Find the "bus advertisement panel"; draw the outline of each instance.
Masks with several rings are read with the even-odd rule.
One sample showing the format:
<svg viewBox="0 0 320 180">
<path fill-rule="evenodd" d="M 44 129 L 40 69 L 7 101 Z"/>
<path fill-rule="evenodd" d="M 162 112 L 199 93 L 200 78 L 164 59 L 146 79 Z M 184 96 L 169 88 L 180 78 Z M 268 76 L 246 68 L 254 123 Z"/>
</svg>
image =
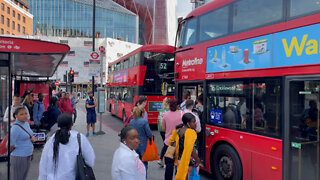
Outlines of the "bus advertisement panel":
<svg viewBox="0 0 320 180">
<path fill-rule="evenodd" d="M 203 95 L 202 131 L 199 135 L 199 155 L 203 162 L 202 168 L 214 175 L 216 179 L 252 179 L 262 180 L 273 179 L 277 180 L 284 179 L 298 180 L 307 179 L 318 180 L 320 172 L 320 111 L 320 72 L 319 49 L 320 8 L 313 3 L 316 1 L 274 0 L 267 1 L 257 0 L 216 0 L 208 3 L 192 11 L 179 25 L 175 55 L 175 77 L 177 98 L 182 99 L 182 95 L 186 90 L 191 91 L 194 96 Z"/>
<path fill-rule="evenodd" d="M 108 69 L 109 71 L 107 87 L 108 85 L 108 108 L 111 113 L 124 120 L 127 117 L 131 115 L 135 104 L 140 96 L 146 96 L 148 100 L 146 106 L 146 110 L 148 114 L 148 120 L 150 124 L 157 124 L 158 113 L 162 108 L 162 102 L 165 97 L 173 98 L 174 92 L 174 83 L 173 79 L 174 63 L 174 47 L 166 45 L 147 45 L 141 47 L 136 50 L 109 64 Z"/>
</svg>

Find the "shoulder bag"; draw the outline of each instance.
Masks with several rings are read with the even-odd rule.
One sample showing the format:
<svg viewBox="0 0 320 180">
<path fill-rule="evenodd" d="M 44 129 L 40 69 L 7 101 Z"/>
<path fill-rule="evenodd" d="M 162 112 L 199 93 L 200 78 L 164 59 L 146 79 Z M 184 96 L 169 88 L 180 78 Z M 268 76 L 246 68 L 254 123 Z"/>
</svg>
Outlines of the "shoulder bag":
<svg viewBox="0 0 320 180">
<path fill-rule="evenodd" d="M 80 133 L 78 133 L 77 136 L 79 147 L 79 151 L 77 157 L 76 177 L 76 180 L 95 180 L 94 172 L 93 171 L 92 167 L 88 166 L 85 162 L 82 155 L 81 146 L 81 142 Z"/>
</svg>

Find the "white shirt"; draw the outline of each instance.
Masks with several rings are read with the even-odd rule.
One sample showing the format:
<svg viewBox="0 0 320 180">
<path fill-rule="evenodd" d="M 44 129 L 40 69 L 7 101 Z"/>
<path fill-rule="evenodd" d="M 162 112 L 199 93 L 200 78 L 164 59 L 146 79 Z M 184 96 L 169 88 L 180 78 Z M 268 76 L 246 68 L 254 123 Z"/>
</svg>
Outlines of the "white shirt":
<svg viewBox="0 0 320 180">
<path fill-rule="evenodd" d="M 71 180 L 75 179 L 76 167 L 76 158 L 78 154 L 79 148 L 77 137 L 78 132 L 71 130 L 70 133 L 69 142 L 64 145 L 60 143 L 59 146 L 59 155 L 57 161 L 56 172 L 54 168 L 53 151 L 54 135 L 49 139 L 45 145 L 41 157 L 39 169 L 39 176 L 38 180 Z M 81 134 L 81 141 L 82 155 L 85 161 L 88 166 L 93 167 L 94 165 L 95 154 L 91 145 L 85 136 Z"/>
<path fill-rule="evenodd" d="M 190 113 L 195 116 L 196 124 L 195 132 L 196 131 L 198 133 L 202 132 L 201 131 L 201 125 L 200 120 L 198 116 L 199 115 L 197 115 L 190 110 L 189 109 L 185 109 L 184 114 L 186 113 Z"/>
<path fill-rule="evenodd" d="M 112 176 L 112 180 L 146 180 L 146 172 L 145 167 L 141 160 L 139 158 L 138 154 L 133 150 L 132 150 L 122 143 L 120 143 L 120 147 L 115 151 L 113 158 L 112 167 L 112 172 L 111 170 Z"/>
</svg>

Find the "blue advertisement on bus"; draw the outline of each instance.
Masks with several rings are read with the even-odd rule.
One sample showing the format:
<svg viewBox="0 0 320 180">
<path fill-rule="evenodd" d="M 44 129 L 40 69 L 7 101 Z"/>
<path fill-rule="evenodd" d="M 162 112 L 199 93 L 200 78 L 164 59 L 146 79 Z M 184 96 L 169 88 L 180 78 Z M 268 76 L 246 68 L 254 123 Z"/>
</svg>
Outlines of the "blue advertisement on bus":
<svg viewBox="0 0 320 180">
<path fill-rule="evenodd" d="M 123 71 L 125 72 L 121 72 L 113 74 L 112 79 L 113 79 L 111 83 L 117 83 L 128 82 L 128 71 Z"/>
<path fill-rule="evenodd" d="M 313 25 L 296 29 L 268 35 L 231 43 L 213 47 L 207 48 L 207 73 L 214 72 L 241 70 L 264 68 L 288 66 L 320 63 L 319 56 L 318 40 L 320 40 L 320 35 L 319 31 L 320 27 L 318 23 L 317 25 Z"/>
</svg>

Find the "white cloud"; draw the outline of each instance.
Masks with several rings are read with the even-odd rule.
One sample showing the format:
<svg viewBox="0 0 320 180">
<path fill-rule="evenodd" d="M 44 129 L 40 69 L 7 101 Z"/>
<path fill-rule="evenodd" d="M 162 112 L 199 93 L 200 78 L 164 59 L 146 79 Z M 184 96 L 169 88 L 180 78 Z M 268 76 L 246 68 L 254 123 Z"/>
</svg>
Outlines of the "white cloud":
<svg viewBox="0 0 320 180">
<path fill-rule="evenodd" d="M 186 18 L 185 17 L 192 11 L 192 8 L 193 4 L 189 2 L 191 1 L 189 0 L 178 0 L 177 11 L 177 18 L 182 17 Z"/>
</svg>

